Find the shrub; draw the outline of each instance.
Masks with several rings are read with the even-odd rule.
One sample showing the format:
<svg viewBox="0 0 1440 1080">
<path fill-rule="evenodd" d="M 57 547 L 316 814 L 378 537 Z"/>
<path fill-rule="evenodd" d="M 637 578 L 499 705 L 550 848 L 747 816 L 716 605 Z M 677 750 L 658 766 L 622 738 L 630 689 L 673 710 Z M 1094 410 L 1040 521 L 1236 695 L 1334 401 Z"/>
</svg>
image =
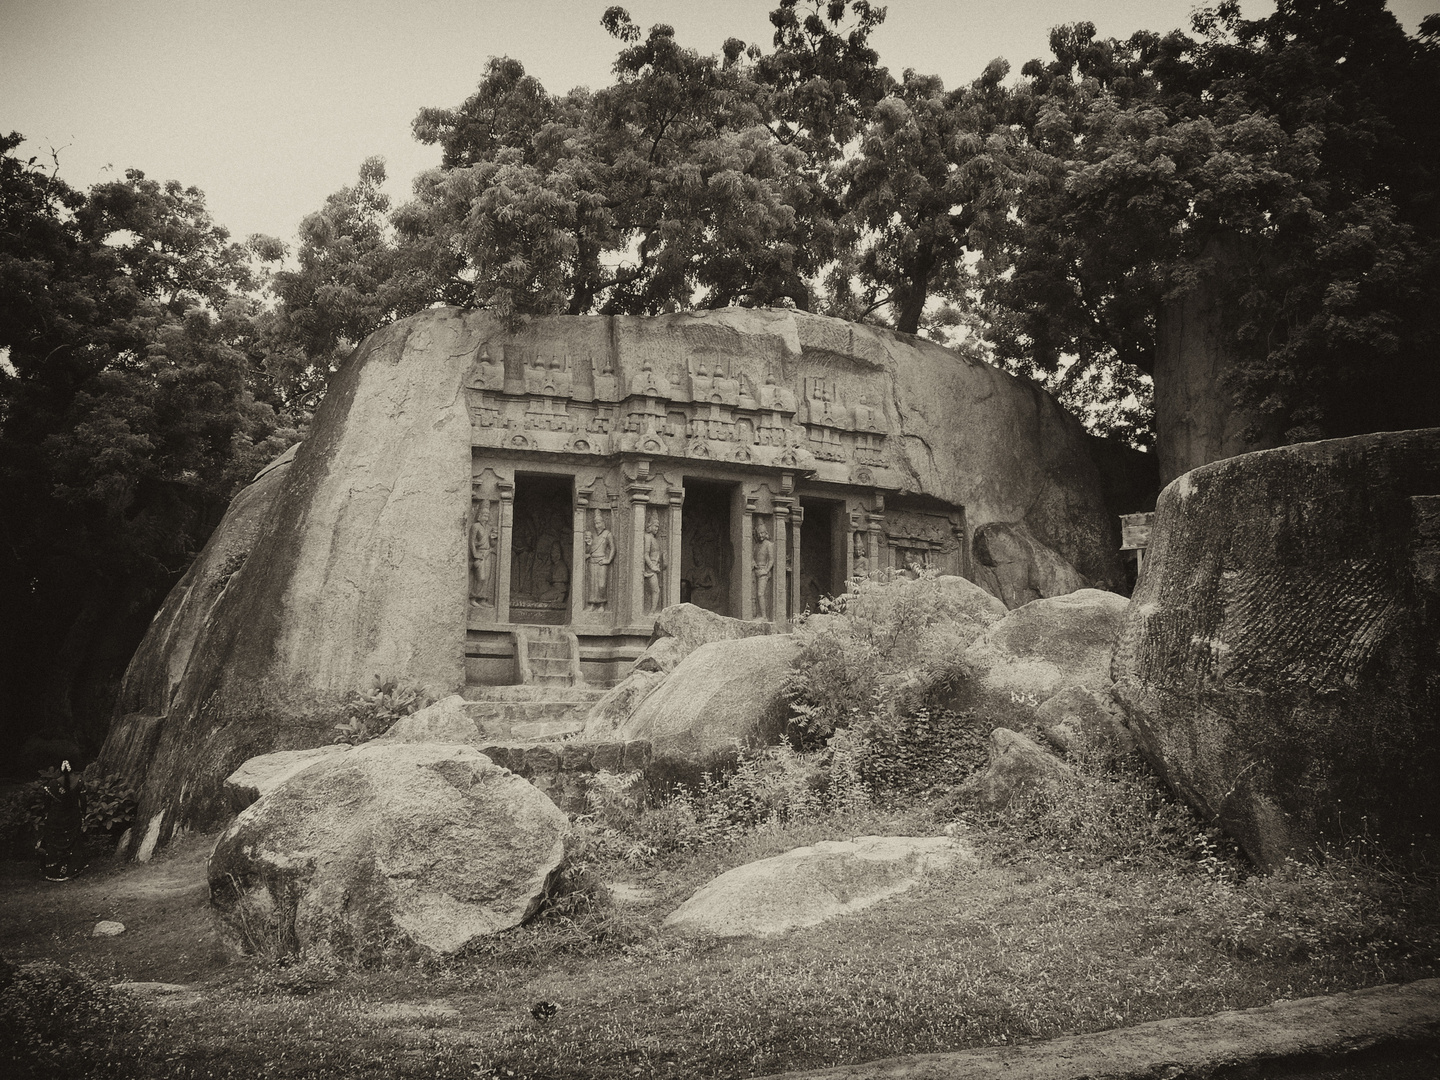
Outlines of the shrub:
<svg viewBox="0 0 1440 1080">
<path fill-rule="evenodd" d="M 869 715 L 920 704 L 941 683 L 959 677 L 956 655 L 978 633 L 979 626 L 965 617 L 956 595 L 936 585 L 936 573 L 927 571 L 917 579 L 889 573 L 852 583 L 852 591 L 834 599 L 822 599 L 820 615 L 799 617 L 793 632 L 802 649 L 785 686 L 792 710 L 791 739 L 801 749 L 820 747 L 833 732 Z"/>
<path fill-rule="evenodd" d="M 93 777 L 87 774 L 85 778 L 87 789 L 87 808 L 83 829 L 89 835 L 111 841 L 116 840 L 134 824 L 138 803 L 138 794 L 126 778 L 113 774 L 101 774 Z"/>
<path fill-rule="evenodd" d="M 1095 759 L 1081 755 L 1070 760 L 1074 772 L 1053 790 L 1014 799 L 1006 808 L 984 817 L 1017 844 L 1082 865 L 1119 864 L 1195 863 L 1205 856 L 1217 859 L 1215 842 L 1207 840 L 1201 824 L 1189 808 L 1176 801 L 1158 779 L 1140 764 L 1125 764 L 1108 771 Z"/>
<path fill-rule="evenodd" d="M 80 774 L 86 786 L 87 808 L 82 827 L 87 838 L 97 843 L 111 844 L 134 823 L 137 806 L 137 794 L 127 780 L 115 774 L 86 773 Z M 59 775 L 54 769 L 42 772 L 42 779 L 20 786 L 0 801 L 0 851 L 10 858 L 28 858 L 34 853 L 49 804 L 43 785 Z"/>
<path fill-rule="evenodd" d="M 335 725 L 336 736 L 333 742 L 357 745 L 385 733 L 400 718 L 413 714 L 432 702 L 415 687 L 401 683 L 396 679 L 383 680 L 377 675 L 374 679 L 374 685 L 367 691 L 352 691 L 347 702 L 347 720 Z"/>
<path fill-rule="evenodd" d="M 852 727 L 853 751 L 858 778 L 872 791 L 917 792 L 955 784 L 988 762 L 987 741 L 991 725 L 969 714 L 943 709 L 919 708 L 911 715 L 896 715 L 874 712 L 858 719 Z"/>
</svg>

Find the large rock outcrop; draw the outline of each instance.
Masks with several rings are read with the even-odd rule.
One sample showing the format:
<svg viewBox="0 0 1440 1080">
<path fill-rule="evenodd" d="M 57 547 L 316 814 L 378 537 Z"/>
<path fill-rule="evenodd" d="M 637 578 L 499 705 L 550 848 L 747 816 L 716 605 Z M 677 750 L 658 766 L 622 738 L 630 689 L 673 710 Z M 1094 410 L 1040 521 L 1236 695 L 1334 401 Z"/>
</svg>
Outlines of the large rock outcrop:
<svg viewBox="0 0 1440 1080">
<path fill-rule="evenodd" d="M 777 743 L 784 733 L 790 709 L 784 683 L 800 648 L 791 635 L 768 635 L 707 643 L 688 655 L 612 736 L 619 741 L 647 740 L 652 748 L 651 772 L 661 778 L 671 774 L 693 780 L 702 771 L 732 763 L 738 750 Z"/>
<path fill-rule="evenodd" d="M 319 948 L 355 955 L 411 944 L 449 954 L 476 938 L 517 925 L 532 911 L 563 855 L 567 817 L 538 789 L 472 748 L 456 745 L 375 741 L 322 759 L 290 776 L 243 812 L 220 838 L 207 864 L 211 896 L 227 940 L 243 950 L 272 947 L 285 954 Z"/>
<path fill-rule="evenodd" d="M 1100 694 L 1109 692 L 1112 654 L 1123 624 L 1128 602 L 1117 594 L 1086 588 L 1064 596 L 1036 600 L 1008 613 L 965 649 L 960 658 L 967 677 L 956 684 L 945 703 L 960 711 L 974 711 L 1002 726 L 1029 727 L 1037 722 L 1039 708 L 1062 691 L 1079 686 Z"/>
<path fill-rule="evenodd" d="M 518 338 L 486 314 L 434 308 L 375 333 L 342 365 L 294 458 L 242 492 L 185 581 L 167 601 L 126 675 L 101 767 L 142 780 L 138 833 L 163 844 L 176 829 L 215 826 L 229 814 L 222 780 L 251 756 L 327 743 L 348 695 L 381 679 L 402 678 L 437 700 L 466 683 L 474 454 L 592 455 L 646 454 L 681 471 L 689 460 L 684 426 L 663 413 L 653 418 L 657 435 L 645 438 L 600 415 L 602 395 L 661 393 L 651 385 L 711 380 L 721 398 L 743 377 L 747 400 L 789 409 L 784 429 L 794 448 L 752 437 L 753 460 L 729 451 L 736 470 L 776 469 L 815 470 L 816 483 L 871 486 L 913 500 L 908 515 L 931 501 L 962 508 L 969 533 L 994 522 L 1015 524 L 1094 586 L 1122 581 L 1115 534 L 1080 424 L 1033 384 L 920 339 L 795 312 L 735 309 L 655 318 L 550 318 L 533 320 Z M 563 430 L 570 414 L 485 414 L 484 394 L 529 393 L 539 410 L 554 372 L 566 363 L 580 371 L 564 407 L 586 412 L 578 434 Z M 867 460 L 841 463 L 808 453 L 814 428 L 868 441 Z M 965 539 L 921 522 L 905 544 L 953 545 Z"/>
<path fill-rule="evenodd" d="M 1440 601 L 1435 574 L 1440 558 L 1440 428 L 1295 445 L 1241 456 L 1193 470 L 1169 485 L 1161 495 L 1142 579 L 1129 609 L 1115 658 L 1116 692 L 1147 755 L 1186 799 L 1230 832 L 1260 865 L 1269 867 L 1324 840 L 1342 840 L 1362 834 L 1403 843 L 1437 831 L 1434 773 L 1440 758 Z"/>
</svg>

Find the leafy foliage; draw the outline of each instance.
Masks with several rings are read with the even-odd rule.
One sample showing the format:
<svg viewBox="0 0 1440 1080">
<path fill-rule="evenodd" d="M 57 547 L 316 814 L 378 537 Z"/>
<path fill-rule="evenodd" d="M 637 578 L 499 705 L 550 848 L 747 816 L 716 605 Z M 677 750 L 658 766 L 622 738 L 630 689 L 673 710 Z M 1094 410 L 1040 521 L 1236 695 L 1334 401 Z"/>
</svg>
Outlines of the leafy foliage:
<svg viewBox="0 0 1440 1080">
<path fill-rule="evenodd" d="M 82 824 L 83 833 L 94 843 L 112 845 L 124 831 L 134 824 L 138 801 L 137 792 L 126 778 L 113 774 L 87 774 L 83 776 L 86 793 L 86 810 Z M 32 857 L 51 800 L 44 794 L 44 785 L 58 775 L 57 770 L 47 770 L 36 780 L 18 787 L 0 801 L 0 852 L 14 858 Z"/>
<path fill-rule="evenodd" d="M 336 736 L 333 742 L 357 745 L 383 734 L 400 718 L 414 714 L 432 702 L 414 686 L 402 683 L 397 679 L 382 680 L 377 674 L 371 689 L 363 691 L 351 691 L 347 705 L 347 719 L 335 725 Z"/>
<path fill-rule="evenodd" d="M 935 572 L 925 572 L 917 579 L 889 572 L 852 583 L 852 590 L 833 600 L 821 599 L 821 613 L 798 618 L 793 632 L 802 648 L 785 685 L 792 713 L 790 738 L 802 747 L 817 747 L 835 731 L 868 717 L 905 711 L 907 706 L 924 704 L 922 699 L 945 680 L 957 677 L 956 654 L 980 628 L 966 617 L 959 596 L 938 586 Z"/>
<path fill-rule="evenodd" d="M 1410 39 L 1382 5 L 1364 0 L 1327 4 L 1283 0 L 1267 18 L 1246 21 L 1231 1 L 1195 14 L 1195 36 L 1141 32 L 1126 41 L 1096 39 L 1094 24 L 1077 23 L 1052 32 L 1053 62 L 1028 62 L 1014 101 L 1030 155 L 1013 229 L 992 259 L 1014 270 L 989 279 L 995 340 L 1002 356 L 1047 374 L 1062 395 L 1095 369 L 1152 371 L 1156 350 L 1178 333 L 1186 296 L 1215 312 L 1206 330 L 1235 368 L 1221 390 L 1251 411 L 1260 427 L 1287 441 L 1433 423 L 1440 394 L 1432 352 L 1440 297 L 1440 220 L 1435 216 L 1436 117 L 1412 105 L 1440 86 L 1440 48 L 1429 31 Z"/>
<path fill-rule="evenodd" d="M 92 750 L 109 715 L 103 680 L 115 680 L 159 598 L 184 569 L 236 488 L 296 437 L 291 419 L 279 415 L 259 361 L 255 261 L 278 257 L 278 243 L 261 237 L 239 246 L 209 216 L 202 193 L 174 182 L 160 184 L 133 170 L 82 195 L 36 162 L 15 156 L 21 135 L 0 137 L 0 354 L 0 579 L 0 596 L 7 614 L 0 651 L 8 684 L 22 691 L 6 697 L 7 726 L 71 736 Z"/>
</svg>

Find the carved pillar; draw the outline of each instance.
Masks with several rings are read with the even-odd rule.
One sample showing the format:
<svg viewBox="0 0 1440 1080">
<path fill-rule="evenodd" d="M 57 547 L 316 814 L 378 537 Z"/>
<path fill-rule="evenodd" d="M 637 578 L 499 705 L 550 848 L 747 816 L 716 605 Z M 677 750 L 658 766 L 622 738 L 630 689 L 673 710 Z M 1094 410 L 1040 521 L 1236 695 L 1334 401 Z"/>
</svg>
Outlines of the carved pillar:
<svg viewBox="0 0 1440 1080">
<path fill-rule="evenodd" d="M 868 535 L 868 555 L 869 565 L 872 571 L 891 568 L 888 547 L 883 546 L 884 506 L 884 496 L 876 492 L 874 498 L 873 509 L 867 513 Z M 882 546 L 884 548 L 886 558 L 882 564 L 881 557 Z"/>
<path fill-rule="evenodd" d="M 739 547 L 739 586 L 738 590 L 740 603 L 738 617 L 747 620 L 755 618 L 754 609 L 755 584 L 754 579 L 754 519 L 756 496 L 745 496 L 741 526 L 741 541 Z"/>
<path fill-rule="evenodd" d="M 669 503 L 668 524 L 668 549 L 667 560 L 664 576 L 664 591 L 663 606 L 672 606 L 680 603 L 680 589 L 682 550 L 682 512 L 684 496 L 684 489 L 671 488 L 668 494 Z"/>
<path fill-rule="evenodd" d="M 578 489 L 575 494 L 573 506 L 573 527 L 571 561 L 570 608 L 570 622 L 573 626 L 583 621 L 587 583 L 587 570 L 584 537 L 590 492 Z"/>
<path fill-rule="evenodd" d="M 511 584 L 512 547 L 515 485 L 513 481 L 500 480 L 497 486 L 500 500 L 499 544 L 496 571 L 496 622 L 508 624 L 510 617 L 509 613 Z"/>
<path fill-rule="evenodd" d="M 790 547 L 791 557 L 790 561 L 792 569 L 790 582 L 789 606 L 788 611 L 791 619 L 801 611 L 801 585 L 802 577 L 801 554 L 801 530 L 804 514 L 803 508 L 797 504 L 790 509 Z"/>
<path fill-rule="evenodd" d="M 772 619 L 778 626 L 788 622 L 790 615 L 788 600 L 790 591 L 789 576 L 794 570 L 792 554 L 792 538 L 797 528 L 799 509 L 792 498 L 781 496 L 775 498 L 773 519 L 775 564 L 771 585 L 771 605 Z"/>
<path fill-rule="evenodd" d="M 628 486 L 631 505 L 628 568 L 628 607 L 624 617 L 631 626 L 641 623 L 646 616 L 644 604 L 644 546 L 647 508 L 651 490 L 651 485 L 637 483 Z"/>
</svg>

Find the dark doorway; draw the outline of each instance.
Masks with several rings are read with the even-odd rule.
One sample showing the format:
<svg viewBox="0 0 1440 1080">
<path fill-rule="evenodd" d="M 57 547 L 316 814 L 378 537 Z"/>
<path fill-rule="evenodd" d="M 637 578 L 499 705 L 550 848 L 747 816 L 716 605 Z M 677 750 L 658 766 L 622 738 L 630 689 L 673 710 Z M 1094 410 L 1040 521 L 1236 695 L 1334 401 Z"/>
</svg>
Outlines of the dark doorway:
<svg viewBox="0 0 1440 1080">
<path fill-rule="evenodd" d="M 692 603 L 722 615 L 731 615 L 731 569 L 733 562 L 733 546 L 730 527 L 732 496 L 732 486 L 686 478 L 685 499 L 682 510 L 681 545 L 681 601 Z"/>
<path fill-rule="evenodd" d="M 573 533 L 572 482 L 570 477 L 538 474 L 516 474 L 512 543 L 509 622 L 529 624 L 561 624 L 569 622 L 569 598 L 573 574 L 569 563 Z"/>
<path fill-rule="evenodd" d="M 843 506 L 837 502 L 801 500 L 804 515 L 801 530 L 800 575 L 800 604 L 802 610 L 818 611 L 820 597 L 837 595 L 845 590 L 846 571 L 842 533 L 837 546 L 838 523 L 843 519 Z"/>
</svg>

